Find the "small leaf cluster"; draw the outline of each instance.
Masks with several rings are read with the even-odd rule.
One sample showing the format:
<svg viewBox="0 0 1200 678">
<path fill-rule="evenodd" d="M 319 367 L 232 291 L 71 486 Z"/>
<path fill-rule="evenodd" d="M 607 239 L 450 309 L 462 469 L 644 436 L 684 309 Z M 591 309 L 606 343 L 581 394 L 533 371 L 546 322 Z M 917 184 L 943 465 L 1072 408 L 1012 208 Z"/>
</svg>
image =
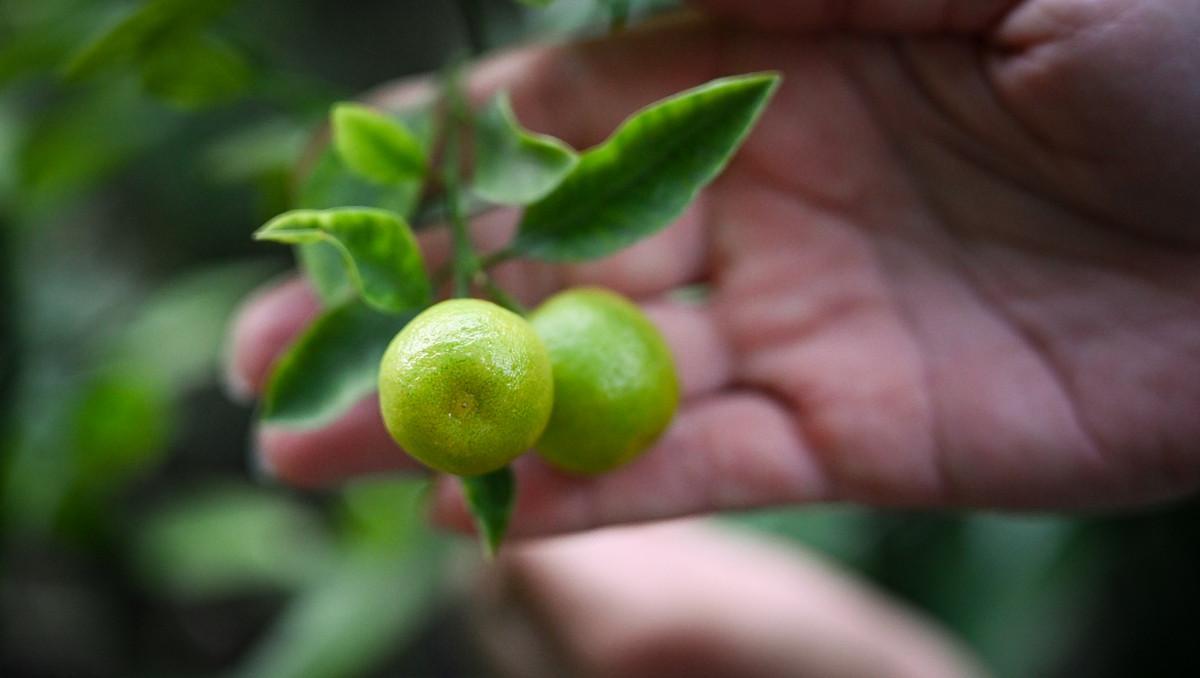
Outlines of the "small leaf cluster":
<svg viewBox="0 0 1200 678">
<path fill-rule="evenodd" d="M 390 339 L 418 312 L 432 303 L 434 286 L 409 219 L 440 200 L 454 237 L 454 256 L 446 268 L 431 277 L 457 276 L 486 290 L 499 303 L 513 305 L 487 274 L 489 264 L 518 256 L 550 262 L 583 261 L 608 256 L 670 225 L 722 170 L 751 129 L 779 82 L 773 73 L 722 78 L 655 103 L 632 115 L 604 143 L 579 153 L 564 141 L 522 128 L 506 93 L 500 93 L 477 110 L 467 110 L 452 78 L 441 101 L 427 109 L 395 116 L 348 102 L 334 106 L 330 118 L 332 141 L 316 160 L 300 192 L 299 208 L 274 218 L 255 233 L 256 238 L 291 245 L 326 309 L 278 362 L 266 390 L 262 418 L 275 426 L 314 427 L 327 423 L 374 390 L 379 361 Z M 500 542 L 515 494 L 509 469 L 465 481 L 467 498 L 492 549 Z M 516 235 L 503 249 L 484 258 L 475 254 L 466 235 L 465 205 L 503 205 L 523 208 Z M 470 163 L 457 156 L 469 138 Z"/>
</svg>

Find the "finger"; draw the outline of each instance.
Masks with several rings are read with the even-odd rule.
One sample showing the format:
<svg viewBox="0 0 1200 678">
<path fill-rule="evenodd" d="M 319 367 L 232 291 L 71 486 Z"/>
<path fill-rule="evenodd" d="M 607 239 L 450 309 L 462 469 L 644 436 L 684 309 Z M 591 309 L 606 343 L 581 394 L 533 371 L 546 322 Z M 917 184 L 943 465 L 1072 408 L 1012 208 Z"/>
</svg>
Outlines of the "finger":
<svg viewBox="0 0 1200 678">
<path fill-rule="evenodd" d="M 780 543 L 700 522 L 678 522 L 633 528 L 620 528 L 521 545 L 502 557 L 480 582 L 476 597 L 482 645 L 510 676 L 574 675 L 645 677 L 668 675 L 736 676 L 961 677 L 980 673 L 959 648 L 930 623 L 862 583 Z"/>
<path fill-rule="evenodd" d="M 236 399 L 243 400 L 261 392 L 268 378 L 273 364 L 283 351 L 319 313 L 319 302 L 308 283 L 302 279 L 294 278 L 281 283 L 273 282 L 253 294 L 236 313 L 231 326 L 225 374 L 226 387 Z"/>
<path fill-rule="evenodd" d="M 595 477 L 577 476 L 559 472 L 530 454 L 515 463 L 519 492 L 510 530 L 514 536 L 547 534 L 586 529 L 602 525 L 653 520 L 720 510 L 819 500 L 830 496 L 831 489 L 816 459 L 796 429 L 793 415 L 774 399 L 756 392 L 723 393 L 685 405 L 661 440 L 641 458 L 610 473 Z M 432 516 L 436 523 L 467 532 L 472 528 L 457 482 L 442 477 L 435 495 Z"/>
<path fill-rule="evenodd" d="M 685 400 L 701 398 L 716 392 L 729 384 L 733 373 L 733 359 L 728 345 L 708 307 L 703 305 L 659 300 L 646 303 L 642 307 L 647 316 L 659 330 L 670 350 L 680 382 L 681 397 Z"/>
<path fill-rule="evenodd" d="M 757 27 L 773 30 L 802 30 L 813 31 L 843 29 L 872 32 L 912 34 L 921 33 L 968 33 L 984 31 L 994 26 L 1019 0 L 825 0 L 820 2 L 811 0 L 697 0 L 696 4 L 719 14 L 739 19 Z"/>
<path fill-rule="evenodd" d="M 322 487 L 356 476 L 389 471 L 417 471 L 423 467 L 403 452 L 390 437 L 383 426 L 377 398 L 370 397 L 357 404 L 330 425 L 314 430 L 298 430 L 264 425 L 256 431 L 255 453 L 260 468 L 268 475 L 278 480 L 301 487 Z"/>
</svg>

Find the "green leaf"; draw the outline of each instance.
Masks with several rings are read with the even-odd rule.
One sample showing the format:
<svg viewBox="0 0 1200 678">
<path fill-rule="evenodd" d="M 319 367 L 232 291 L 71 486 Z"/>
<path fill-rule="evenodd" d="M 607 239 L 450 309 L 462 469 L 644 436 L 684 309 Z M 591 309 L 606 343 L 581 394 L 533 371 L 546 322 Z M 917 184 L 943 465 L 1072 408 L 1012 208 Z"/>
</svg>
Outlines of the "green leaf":
<svg viewBox="0 0 1200 678">
<path fill-rule="evenodd" d="M 366 206 L 389 210 L 408 218 L 415 209 L 421 195 L 423 181 L 422 177 L 390 184 L 379 184 L 365 179 L 347 167 L 336 150 L 331 147 L 324 150 L 299 191 L 298 207 L 306 209 L 323 209 L 354 206 Z M 297 246 L 297 257 L 306 275 L 325 304 L 332 305 L 343 301 L 353 292 L 354 286 L 343 267 L 341 255 L 337 248 L 327 242 Z M 421 110 L 407 112 L 399 122 L 412 130 L 426 150 L 432 145 L 434 134 L 431 111 Z"/>
<path fill-rule="evenodd" d="M 332 122 L 334 146 L 348 167 L 362 176 L 377 183 L 387 184 L 423 178 L 426 167 L 425 152 L 419 139 L 404 126 L 392 118 L 357 104 L 343 103 L 335 106 L 332 112 Z"/>
<path fill-rule="evenodd" d="M 370 206 L 388 210 L 407 217 L 416 205 L 421 189 L 421 181 L 408 181 L 387 185 L 376 184 L 363 179 L 346 167 L 335 150 L 329 148 L 324 151 L 300 192 L 299 207 L 307 209 L 322 209 L 353 206 Z M 297 246 L 297 256 L 304 271 L 320 297 L 327 305 L 343 301 L 353 290 L 355 286 L 343 267 L 341 254 L 337 247 L 328 243 L 315 243 Z"/>
<path fill-rule="evenodd" d="M 299 191 L 298 207 L 305 209 L 323 209 L 360 206 L 371 207 L 389 210 L 407 218 L 414 210 L 419 199 L 422 185 L 422 177 L 390 184 L 379 184 L 364 179 L 348 168 L 334 148 L 327 148 L 321 155 Z"/>
<path fill-rule="evenodd" d="M 273 219 L 255 233 L 255 239 L 294 244 L 331 243 L 340 250 L 346 270 L 365 302 L 383 311 L 400 312 L 426 304 L 431 297 L 431 290 L 416 241 L 407 223 L 395 213 L 372 208 L 340 208 L 327 210 L 292 210 Z"/>
<path fill-rule="evenodd" d="M 414 542 L 431 536 L 430 528 L 423 519 L 431 484 L 430 478 L 394 478 L 375 476 L 354 480 L 343 489 L 339 525 L 342 534 L 351 548 L 377 550 L 406 548 Z"/>
<path fill-rule="evenodd" d="M 140 57 L 150 43 L 163 41 L 173 34 L 193 30 L 221 14 L 232 4 L 232 0 L 151 0 L 117 20 L 71 56 L 64 70 L 67 77 L 86 77 L 106 68 Z"/>
<path fill-rule="evenodd" d="M 222 344 L 230 316 L 248 293 L 277 271 L 273 265 L 260 261 L 235 261 L 183 272 L 140 304 L 137 314 L 126 322 L 105 346 L 104 362 L 153 378 L 174 398 L 183 392 L 216 380 Z"/>
<path fill-rule="evenodd" d="M 205 173 L 217 182 L 231 184 L 248 183 L 271 175 L 290 175 L 292 167 L 311 137 L 311 130 L 293 121 L 280 117 L 247 125 L 217 139 L 205 152 L 202 161 Z"/>
<path fill-rule="evenodd" d="M 558 188 L 525 211 L 513 248 L 521 254 L 549 261 L 576 261 L 601 257 L 615 252 L 664 228 L 680 215 L 698 192 L 718 175 L 748 133 L 777 86 L 780 77 L 769 73 L 716 80 L 648 107 L 627 120 L 606 142 L 584 153 L 578 165 Z"/>
<path fill-rule="evenodd" d="M 516 0 L 521 4 L 528 6 L 540 8 L 550 6 L 555 0 Z"/>
<path fill-rule="evenodd" d="M 327 311 L 306 329 L 299 339 L 280 358 L 267 385 L 262 408 L 262 420 L 274 424 L 314 427 L 326 423 L 376 389 L 379 363 L 390 341 L 416 312 L 397 316 L 376 311 L 357 300 L 352 300 Z"/>
<path fill-rule="evenodd" d="M 382 660 L 403 649 L 421 628 L 441 589 L 440 582 L 444 576 L 445 541 L 426 526 L 421 499 L 428 481 L 369 480 L 355 483 L 345 491 L 341 525 L 342 557 L 333 569 L 292 600 L 278 622 L 233 675 L 257 678 L 337 678 L 369 674 Z"/>
<path fill-rule="evenodd" d="M 202 599 L 262 589 L 288 589 L 315 581 L 330 570 L 333 545 L 320 520 L 302 504 L 283 495 L 241 486 L 218 486 L 204 489 L 150 513 L 137 531 L 132 555 L 135 566 L 153 587 L 187 599 Z"/>
<path fill-rule="evenodd" d="M 142 82 L 146 90 L 158 99 L 182 108 L 197 108 L 229 100 L 245 89 L 251 79 L 251 68 L 240 54 L 218 39 L 200 34 L 186 34 L 157 45 L 145 55 L 141 63 Z"/>
<path fill-rule="evenodd" d="M 350 298 L 354 293 L 354 285 L 344 266 L 341 251 L 335 245 L 325 242 L 296 245 L 295 252 L 299 265 L 325 307 L 336 305 Z"/>
<path fill-rule="evenodd" d="M 384 660 L 406 646 L 421 628 L 437 598 L 441 568 L 442 549 L 428 538 L 424 541 L 397 553 L 382 554 L 351 552 L 337 568 L 311 588 L 295 598 L 283 612 L 278 622 L 232 675 L 247 678 L 339 678 L 368 675 Z"/>
<path fill-rule="evenodd" d="M 87 383 L 74 406 L 70 429 L 72 437 L 77 483 L 97 487 L 115 487 L 160 462 L 165 455 L 173 422 L 169 398 L 159 381 L 139 371 L 110 369 L 94 377 Z"/>
<path fill-rule="evenodd" d="M 510 467 L 506 466 L 498 470 L 479 476 L 461 477 L 461 481 L 468 507 L 478 527 L 482 544 L 486 555 L 491 558 L 498 550 L 505 536 L 515 501 L 516 492 L 514 475 Z"/>
<path fill-rule="evenodd" d="M 475 130 L 475 144 L 476 160 L 473 190 L 479 196 L 494 203 L 510 205 L 524 205 L 538 200 L 556 187 L 578 163 L 578 156 L 568 145 L 553 137 L 532 133 L 522 128 L 515 118 L 507 94 L 499 94 L 477 118 Z"/>
</svg>

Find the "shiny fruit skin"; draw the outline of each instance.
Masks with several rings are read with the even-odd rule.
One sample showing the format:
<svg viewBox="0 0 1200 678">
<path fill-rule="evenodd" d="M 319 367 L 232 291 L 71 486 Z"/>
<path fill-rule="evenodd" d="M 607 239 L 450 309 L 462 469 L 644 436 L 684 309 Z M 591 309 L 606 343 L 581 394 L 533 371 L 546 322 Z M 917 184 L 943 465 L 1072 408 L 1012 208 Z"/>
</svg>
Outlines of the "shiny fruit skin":
<svg viewBox="0 0 1200 678">
<path fill-rule="evenodd" d="M 602 473 L 629 462 L 653 444 L 670 423 L 679 402 L 679 386 L 670 350 L 660 333 L 636 305 L 616 294 L 599 288 L 576 288 L 553 296 L 530 315 L 530 321 L 549 351 L 554 376 L 555 402 L 550 422 L 535 448 L 551 464 L 563 470 L 584 474 Z"/>
<path fill-rule="evenodd" d="M 549 418 L 553 401 L 553 382 L 548 352 L 528 322 L 523 318 L 492 303 L 474 299 L 456 299 L 439 303 L 414 318 L 391 342 L 381 363 L 379 382 L 380 407 L 385 426 L 395 441 L 410 455 L 435 470 L 460 475 L 479 475 L 498 469 L 529 449 L 541 434 Z"/>
</svg>

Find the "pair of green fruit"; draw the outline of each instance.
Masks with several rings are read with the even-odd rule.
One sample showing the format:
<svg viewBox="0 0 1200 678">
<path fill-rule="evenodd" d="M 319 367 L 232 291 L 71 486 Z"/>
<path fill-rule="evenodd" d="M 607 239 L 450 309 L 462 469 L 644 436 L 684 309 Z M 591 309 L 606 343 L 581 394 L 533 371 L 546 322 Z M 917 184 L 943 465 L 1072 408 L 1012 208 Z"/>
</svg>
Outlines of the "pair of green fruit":
<svg viewBox="0 0 1200 678">
<path fill-rule="evenodd" d="M 433 469 L 459 475 L 480 475 L 500 468 L 533 446 L 551 464 L 574 473 L 601 473 L 627 462 L 649 447 L 669 424 L 678 403 L 678 383 L 668 347 L 654 325 L 631 302 L 606 290 L 585 288 L 566 291 L 547 300 L 526 319 L 492 303 L 471 298 L 441 302 L 415 317 L 391 342 L 380 365 L 379 390 L 382 417 L 391 436 L 412 456 Z"/>
</svg>

